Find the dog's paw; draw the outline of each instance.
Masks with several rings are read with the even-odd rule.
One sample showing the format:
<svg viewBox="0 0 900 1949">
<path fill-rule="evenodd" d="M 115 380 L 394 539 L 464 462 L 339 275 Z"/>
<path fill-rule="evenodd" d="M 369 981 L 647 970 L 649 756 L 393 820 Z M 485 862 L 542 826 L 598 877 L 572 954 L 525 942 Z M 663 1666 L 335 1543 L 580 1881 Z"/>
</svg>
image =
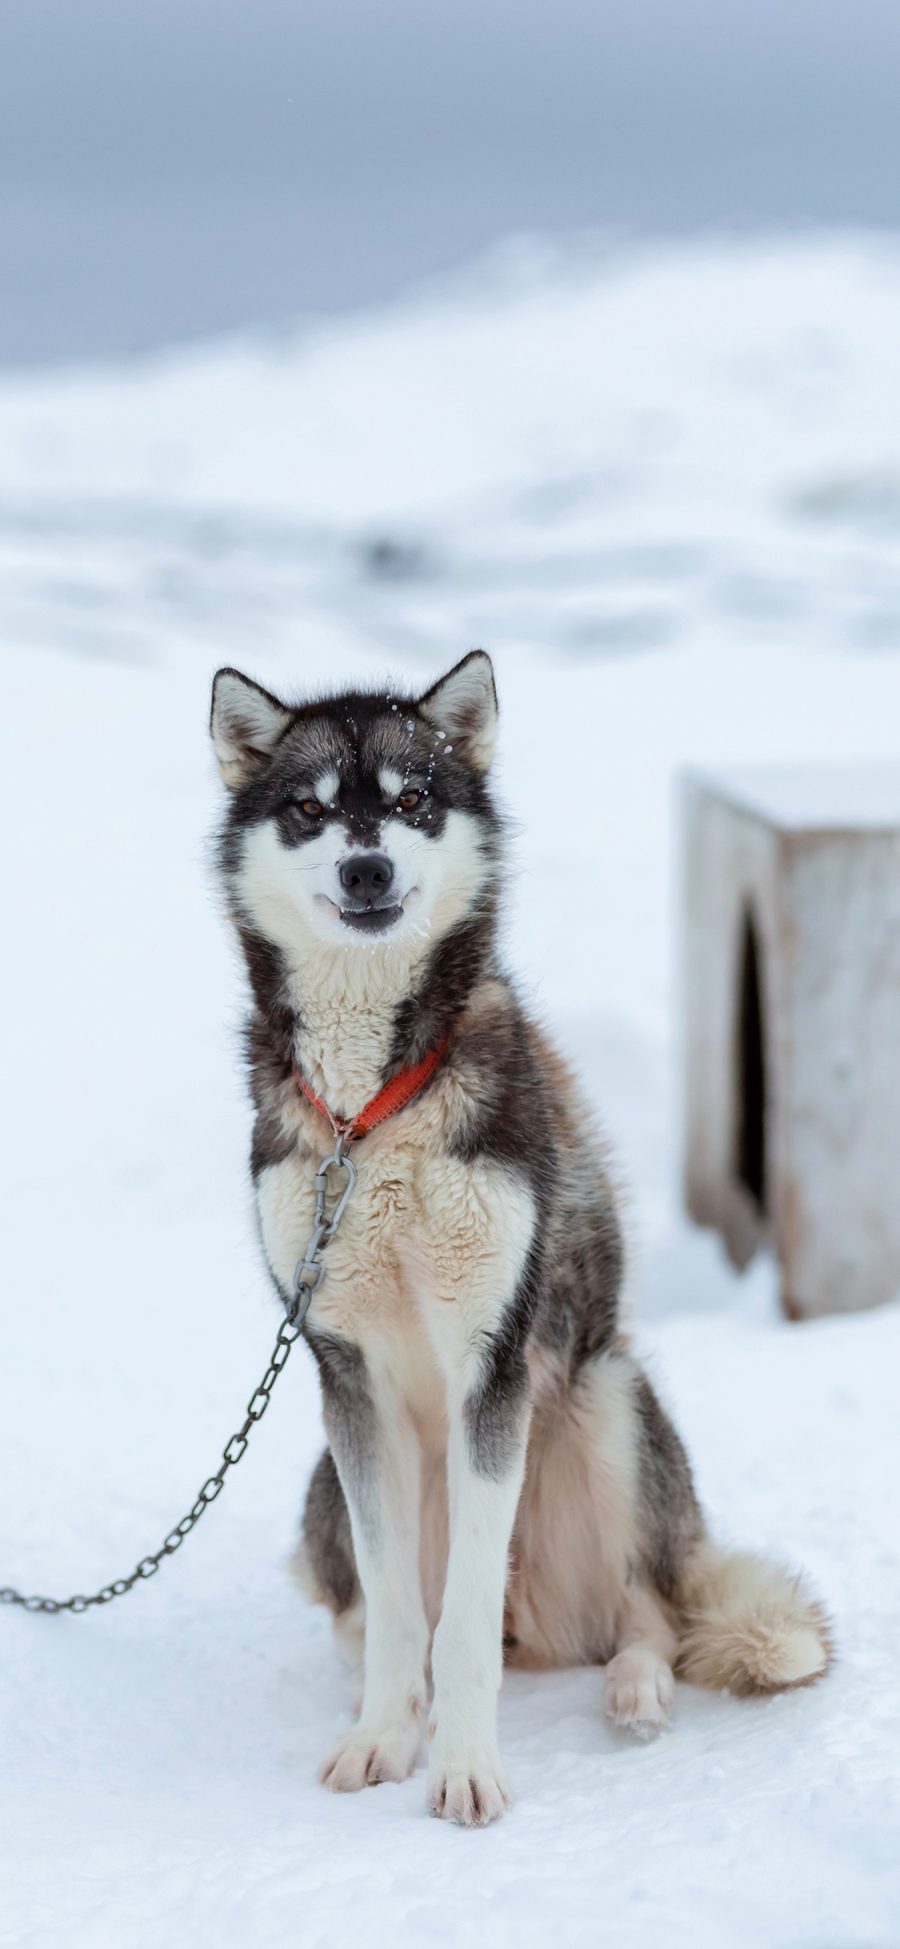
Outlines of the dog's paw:
<svg viewBox="0 0 900 1949">
<path fill-rule="evenodd" d="M 484 1826 L 501 1817 L 511 1802 L 498 1756 L 446 1763 L 433 1761 L 429 1772 L 428 1795 L 428 1811 L 435 1817 L 450 1820 L 467 1827 Z"/>
<path fill-rule="evenodd" d="M 636 1647 L 620 1653 L 607 1665 L 604 1677 L 604 1708 L 607 1716 L 617 1726 L 627 1728 L 642 1738 L 652 1737 L 669 1724 L 674 1697 L 674 1679 L 670 1667 L 654 1653 Z"/>
<path fill-rule="evenodd" d="M 320 1768 L 319 1781 L 330 1790 L 337 1792 L 353 1792 L 388 1781 L 401 1782 L 413 1771 L 419 1743 L 419 1725 L 401 1724 L 378 1730 L 359 1726 L 341 1740 Z"/>
</svg>

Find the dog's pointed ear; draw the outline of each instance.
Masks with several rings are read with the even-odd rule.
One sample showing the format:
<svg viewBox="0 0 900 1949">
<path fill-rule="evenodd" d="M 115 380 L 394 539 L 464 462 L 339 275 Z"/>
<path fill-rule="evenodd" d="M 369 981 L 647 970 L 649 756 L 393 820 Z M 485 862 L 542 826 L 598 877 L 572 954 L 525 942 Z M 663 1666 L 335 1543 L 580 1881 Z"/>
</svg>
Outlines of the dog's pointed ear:
<svg viewBox="0 0 900 1949">
<path fill-rule="evenodd" d="M 291 722 L 292 712 L 271 694 L 235 669 L 223 668 L 218 671 L 213 681 L 210 727 L 211 736 L 222 777 L 229 790 L 237 791 L 268 765 L 276 746 Z"/>
<path fill-rule="evenodd" d="M 497 730 L 498 708 L 492 661 L 485 651 L 475 650 L 460 661 L 420 699 L 418 708 L 421 714 L 443 734 L 456 753 L 480 773 L 486 772 L 491 762 Z"/>
</svg>

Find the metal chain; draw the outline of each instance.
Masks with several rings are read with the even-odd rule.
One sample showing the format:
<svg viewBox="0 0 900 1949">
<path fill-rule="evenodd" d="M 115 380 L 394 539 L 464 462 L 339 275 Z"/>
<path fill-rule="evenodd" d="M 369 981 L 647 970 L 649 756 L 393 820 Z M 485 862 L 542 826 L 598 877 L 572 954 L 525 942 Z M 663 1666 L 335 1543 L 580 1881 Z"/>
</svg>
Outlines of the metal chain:
<svg viewBox="0 0 900 1949">
<path fill-rule="evenodd" d="M 241 1459 L 247 1448 L 250 1432 L 266 1411 L 276 1379 L 287 1361 L 294 1341 L 299 1337 L 302 1322 L 297 1316 L 303 1300 L 298 1292 L 279 1328 L 271 1359 L 262 1380 L 248 1403 L 246 1417 L 241 1427 L 226 1443 L 220 1468 L 204 1482 L 189 1512 L 170 1531 L 157 1551 L 142 1558 L 128 1576 L 105 1585 L 92 1595 L 75 1594 L 64 1600 L 36 1595 L 27 1596 L 12 1587 L 0 1587 L 0 1603 L 20 1606 L 31 1612 L 55 1613 L 60 1612 L 80 1613 L 94 1606 L 103 1605 L 127 1593 L 139 1582 L 155 1575 L 166 1558 L 173 1555 L 223 1488 L 228 1471 Z"/>
<path fill-rule="evenodd" d="M 106 1604 L 130 1591 L 136 1584 L 155 1575 L 167 1558 L 174 1555 L 224 1487 L 228 1472 L 244 1457 L 252 1429 L 265 1413 L 276 1381 L 300 1332 L 313 1295 L 326 1274 L 321 1256 L 338 1226 L 358 1177 L 355 1168 L 344 1154 L 344 1139 L 338 1138 L 334 1153 L 322 1161 L 315 1178 L 316 1200 L 316 1224 L 304 1257 L 295 1268 L 292 1297 L 287 1305 L 285 1318 L 280 1324 L 269 1365 L 250 1400 L 242 1427 L 226 1442 L 219 1469 L 205 1481 L 188 1513 L 171 1529 L 158 1550 L 140 1559 L 130 1575 L 105 1585 L 91 1595 L 76 1594 L 66 1599 L 24 1594 L 12 1587 L 0 1587 L 0 1603 L 19 1606 L 31 1612 L 80 1614 L 90 1608 Z M 324 1218 L 328 1168 L 333 1165 L 347 1172 L 347 1183 L 329 1222 Z"/>
</svg>

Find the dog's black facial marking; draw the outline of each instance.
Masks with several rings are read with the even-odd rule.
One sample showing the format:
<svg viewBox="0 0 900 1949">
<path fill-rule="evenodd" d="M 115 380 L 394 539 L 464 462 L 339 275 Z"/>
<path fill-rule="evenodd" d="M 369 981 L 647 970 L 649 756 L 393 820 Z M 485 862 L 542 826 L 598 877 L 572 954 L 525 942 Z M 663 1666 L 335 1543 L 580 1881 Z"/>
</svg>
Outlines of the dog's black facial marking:
<svg viewBox="0 0 900 1949">
<path fill-rule="evenodd" d="M 275 809 L 274 816 L 282 844 L 286 847 L 300 846 L 305 842 L 316 838 L 328 821 L 335 815 L 325 807 L 319 815 L 311 815 L 303 809 L 303 800 L 292 793 Z M 308 801 L 312 792 L 303 794 Z"/>
<path fill-rule="evenodd" d="M 377 850 L 382 843 L 382 822 L 385 810 L 376 778 L 358 776 L 353 783 L 340 783 L 338 794 L 338 809 L 335 815 L 335 823 L 348 844 L 363 849 Z"/>
<path fill-rule="evenodd" d="M 378 846 L 386 817 L 400 817 L 425 839 L 439 837 L 453 809 L 476 816 L 485 835 L 499 840 L 501 823 L 484 778 L 420 711 L 416 698 L 351 692 L 297 706 L 267 765 L 252 775 L 231 800 L 220 847 L 220 862 L 227 876 L 239 870 L 241 830 L 274 820 L 284 847 L 298 848 L 333 827 L 343 843 Z M 302 810 L 303 802 L 315 796 L 319 779 L 335 773 L 339 786 L 333 803 L 323 805 L 320 818 L 311 818 Z M 397 800 L 406 789 L 420 793 L 419 803 L 407 813 L 398 810 Z M 380 775 L 388 770 L 402 781 L 396 797 L 385 793 Z"/>
</svg>

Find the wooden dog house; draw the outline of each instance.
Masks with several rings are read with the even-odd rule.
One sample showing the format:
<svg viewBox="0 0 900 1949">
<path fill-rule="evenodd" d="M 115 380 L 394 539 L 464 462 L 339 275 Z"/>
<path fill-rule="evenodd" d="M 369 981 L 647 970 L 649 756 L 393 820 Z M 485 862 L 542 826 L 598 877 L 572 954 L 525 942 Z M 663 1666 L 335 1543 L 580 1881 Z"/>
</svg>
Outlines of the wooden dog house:
<svg viewBox="0 0 900 1949">
<path fill-rule="evenodd" d="M 693 1218 L 720 1231 L 733 1261 L 743 1267 L 761 1245 L 772 1245 L 781 1269 L 783 1306 L 792 1318 L 869 1307 L 900 1294 L 900 767 L 890 771 L 759 773 L 685 779 L 683 790 L 683 983 L 686 1200 Z"/>
</svg>

